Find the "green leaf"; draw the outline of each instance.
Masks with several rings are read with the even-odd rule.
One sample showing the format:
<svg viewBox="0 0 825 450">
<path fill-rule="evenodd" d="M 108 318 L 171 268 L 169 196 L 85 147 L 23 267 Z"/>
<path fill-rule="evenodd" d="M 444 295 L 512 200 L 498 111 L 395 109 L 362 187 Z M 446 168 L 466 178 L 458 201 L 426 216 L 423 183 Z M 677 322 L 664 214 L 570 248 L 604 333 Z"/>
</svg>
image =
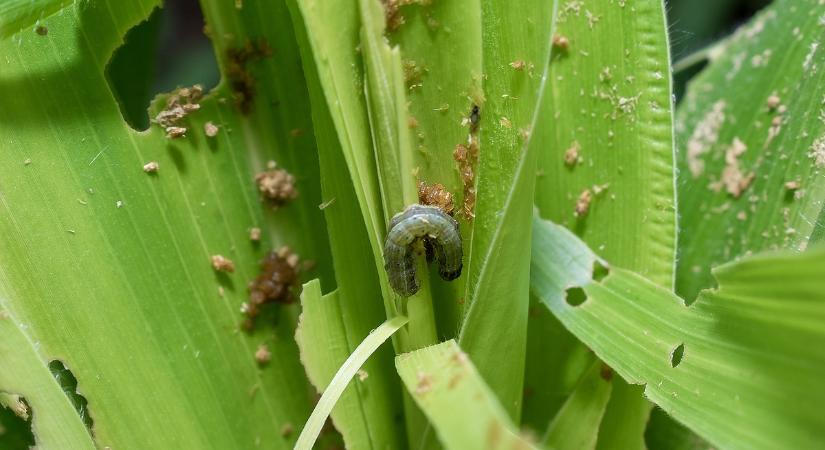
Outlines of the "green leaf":
<svg viewBox="0 0 825 450">
<path fill-rule="evenodd" d="M 418 198 L 413 176 L 412 157 L 409 139 L 409 131 L 406 108 L 406 99 L 402 74 L 400 51 L 398 47 L 391 48 L 384 37 L 385 27 L 384 9 L 378 0 L 359 0 L 359 7 L 363 24 L 361 28 L 361 51 L 363 55 L 366 82 L 365 88 L 376 162 L 378 179 L 380 184 L 385 222 L 401 211 L 410 204 L 417 203 Z"/>
<path fill-rule="evenodd" d="M 74 3 L 74 0 L 7 0 L 0 3 L 0 39 L 5 38 L 23 29 L 33 25 L 39 21 Z"/>
<path fill-rule="evenodd" d="M 596 449 L 646 449 L 644 438 L 645 431 L 647 427 L 652 405 L 644 397 L 644 387 L 636 385 L 629 384 L 619 377 L 613 377 L 611 397 L 600 425 Z"/>
<path fill-rule="evenodd" d="M 825 168 L 825 108 L 819 87 L 825 83 L 825 51 L 822 46 L 824 4 L 815 0 L 792 1 L 778 0 L 738 31 L 729 41 L 721 55 L 690 83 L 687 94 L 678 111 L 680 231 L 677 292 L 690 302 L 701 289 L 712 286 L 711 268 L 744 255 L 761 250 L 783 248 L 804 250 L 812 238 L 824 228 L 825 180 L 822 173 Z"/>
<path fill-rule="evenodd" d="M 517 430 L 508 415 L 467 355 L 459 347 L 453 339 L 440 344 L 396 356 L 396 367 L 408 391 L 430 420 L 442 444 L 448 449 L 479 449 L 483 448 L 498 449 L 513 448 L 536 449 L 533 444 L 517 434 Z"/>
<path fill-rule="evenodd" d="M 43 364 L 42 357 L 39 353 L 38 343 L 31 340 L 19 323 L 4 310 L 0 310 L 0 352 L 4 362 L 0 368 L 0 389 L 6 393 L 12 393 L 24 397 L 29 409 L 26 414 L 33 417 L 32 426 L 38 448 L 47 449 L 67 448 L 88 449 L 95 448 L 89 431 L 81 420 L 68 398 L 54 380 L 47 366 Z"/>
<path fill-rule="evenodd" d="M 531 295 L 527 345 L 527 362 L 525 370 L 524 400 L 521 425 L 539 434 L 545 433 L 549 423 L 576 387 L 583 374 L 590 366 L 595 358 L 591 352 L 557 320 L 547 308 L 540 304 L 536 297 Z"/>
<path fill-rule="evenodd" d="M 463 242 L 464 254 L 469 256 L 473 221 L 463 220 L 464 188 L 454 153 L 457 145 L 466 145 L 478 131 L 473 132 L 468 119 L 474 104 L 483 106 L 482 71 L 481 7 L 478 0 L 457 2 L 422 2 L 418 5 L 402 8 L 398 14 L 404 18 L 404 24 L 388 34 L 388 38 L 401 48 L 409 109 L 417 180 L 431 185 L 437 183 L 442 184 L 453 196 Z M 464 315 L 464 295 L 467 270 L 457 279 L 446 283 L 437 276 L 430 277 L 435 312 L 440 338 L 456 337 Z"/>
<path fill-rule="evenodd" d="M 340 361 L 353 351 L 375 326 L 386 318 L 382 302 L 378 301 L 382 293 L 367 231 L 349 171 L 341 169 L 346 163 L 320 84 L 313 58 L 303 58 L 308 82 L 321 171 L 321 187 L 325 199 L 323 209 L 329 235 L 336 278 L 335 303 L 340 312 L 334 323 L 347 347 Z M 360 426 L 368 429 L 369 446 L 377 448 L 388 447 L 400 447 L 404 434 L 399 432 L 393 419 L 402 413 L 400 402 L 400 388 L 392 362 L 393 353 L 385 349 L 372 357 L 364 366 L 371 387 L 368 391 L 357 387 L 358 398 L 351 400 L 345 396 L 341 403 L 354 402 L 363 410 L 356 417 L 363 421 Z M 296 20 L 295 25 L 299 43 L 305 49 L 308 43 L 303 21 Z M 355 431 L 337 419 L 334 412 L 333 417 L 345 437 Z M 331 354 L 319 355 L 317 363 L 325 363 Z M 297 4 L 290 3 L 291 13 L 297 14 Z M 326 376 L 330 376 L 338 366 L 327 368 Z M 316 389 L 323 390 L 324 386 L 315 381 Z M 358 449 L 364 445 L 349 445 Z M 324 348 L 319 346 L 316 351 L 321 352 Z M 318 325 L 327 329 L 328 324 Z"/>
<path fill-rule="evenodd" d="M 481 122 L 479 128 L 479 156 L 477 172 L 477 199 L 474 224 L 466 267 L 467 275 L 465 298 L 469 303 L 459 335 L 459 343 L 471 357 L 482 375 L 512 418 L 518 419 L 521 411 L 529 299 L 529 272 L 526 255 L 530 252 L 530 220 L 535 177 L 536 151 L 534 146 L 528 145 L 544 90 L 550 51 L 551 26 L 554 9 L 550 2 L 522 0 L 517 2 L 481 2 L 482 50 L 484 77 L 484 103 L 481 107 Z M 520 71 L 510 65 L 524 65 Z M 508 333 L 501 333 L 501 328 L 508 328 Z"/>
<path fill-rule="evenodd" d="M 315 63 L 305 68 L 317 76 L 317 92 L 313 94 L 317 99 L 323 98 L 336 134 L 338 143 L 347 167 L 369 238 L 373 259 L 382 290 L 385 308 L 388 315 L 396 315 L 395 296 L 388 286 L 383 257 L 383 240 L 386 234 L 386 225 L 388 221 L 383 214 L 381 190 L 374 157 L 368 110 L 364 96 L 364 74 L 361 68 L 360 40 L 361 26 L 358 6 L 353 0 L 347 7 L 309 0 L 294 0 L 293 17 L 305 30 L 306 39 L 302 46 L 303 59 Z M 432 310 L 430 306 L 414 300 L 408 303 L 408 314 L 412 323 L 429 322 Z M 402 349 L 417 348 L 416 338 L 403 330 L 398 335 L 398 345 Z M 315 101 L 316 108 L 324 107 L 322 102 Z"/>
<path fill-rule="evenodd" d="M 380 192 L 373 153 L 368 150 L 372 148 L 368 115 L 363 92 L 364 81 L 360 55 L 357 49 L 360 42 L 360 26 L 359 13 L 355 0 L 351 0 L 345 6 L 314 0 L 295 0 L 294 20 L 302 24 L 306 31 L 306 41 L 302 49 L 303 59 L 313 61 L 320 91 L 313 95 L 324 99 L 349 171 L 374 255 L 382 255 L 382 238 L 386 232 L 386 224 L 382 215 Z M 379 276 L 383 271 L 383 259 L 375 261 Z"/>
<path fill-rule="evenodd" d="M 376 311 L 358 303 L 376 289 L 384 301 L 385 314 L 391 317 L 397 314 L 395 296 L 388 287 L 383 256 L 383 241 L 386 229 L 366 104 L 360 47 L 361 39 L 359 6 L 354 0 L 345 6 L 309 0 L 295 0 L 291 5 L 299 37 L 313 105 L 313 119 L 319 134 L 319 152 L 322 168 L 322 182 L 327 201 L 335 201 L 324 210 L 329 224 L 340 297 L 342 301 L 350 342 L 357 342 L 365 324 L 371 324 L 366 317 Z M 393 344 L 398 352 L 427 345 L 434 341 L 432 309 L 429 299 L 416 296 L 407 301 L 407 313 L 411 323 L 395 335 Z M 414 442 L 423 436 L 424 418 L 405 396 L 404 410 L 409 439 Z M 376 23 L 372 21 L 370 31 L 375 32 Z M 392 402 L 396 399 L 385 398 L 377 401 Z M 393 384 L 396 380 L 384 379 L 385 383 Z M 361 310 L 371 310 L 366 314 L 360 314 Z"/>
<path fill-rule="evenodd" d="M 392 389 L 398 387 L 386 373 L 382 361 L 391 360 L 391 355 L 386 352 L 376 352 L 362 367 L 353 367 L 359 374 L 359 381 L 350 385 L 342 394 L 332 411 L 333 424 L 342 434 L 348 448 L 399 448 L 402 436 L 395 432 L 394 418 L 396 413 L 392 401 L 396 394 Z M 301 296 L 302 311 L 296 333 L 296 340 L 301 351 L 301 360 L 311 381 L 320 392 L 324 393 L 338 370 L 351 354 L 357 351 L 347 332 L 347 328 L 353 321 L 348 315 L 345 307 L 350 306 L 343 304 L 337 290 L 322 297 L 319 280 L 314 280 L 304 285 Z M 378 325 L 374 324 L 371 329 L 375 329 Z M 364 333 L 363 339 L 369 334 Z"/>
<path fill-rule="evenodd" d="M 533 143 L 539 150 L 536 202 L 542 217 L 568 227 L 609 261 L 639 272 L 663 286 L 672 285 L 676 236 L 671 88 L 668 44 L 663 2 L 656 0 L 629 2 L 600 0 L 591 2 L 571 2 L 560 5 L 555 36 L 569 42 L 569 48 L 555 47 L 548 77 L 548 92 L 543 101 L 540 124 Z M 576 215 L 576 202 L 586 189 L 590 194 L 589 208 Z"/>
<path fill-rule="evenodd" d="M 203 2 L 225 77 L 229 50 L 244 44 L 246 37 L 266 39 L 277 53 L 246 65 L 258 89 L 248 116 L 237 111 L 227 78 L 187 119 L 187 137 L 169 141 L 156 125 L 143 133 L 134 132 L 125 124 L 104 77 L 105 65 L 129 28 L 147 17 L 157 2 L 83 2 L 49 18 L 46 37 L 26 31 L 0 42 L 0 54 L 6 63 L 0 78 L 0 92 L 8 94 L 0 115 L 0 167 L 0 302 L 31 342 L 39 344 L 37 358 L 44 371 L 51 359 L 61 359 L 78 381 L 77 390 L 87 398 L 97 447 L 165 448 L 186 446 L 202 448 L 290 448 L 296 436 L 285 431 L 306 420 L 313 400 L 292 338 L 297 307 L 275 305 L 250 336 L 239 332 L 240 306 L 247 298 L 246 283 L 258 275 L 258 260 L 271 248 L 287 244 L 304 259 L 318 261 L 314 272 L 306 273 L 331 282 L 331 267 L 320 210 L 317 162 L 312 135 L 289 132 L 310 129 L 310 119 L 293 36 L 280 30 L 292 29 L 284 5 L 278 2 L 239 9 Z M 294 202 L 276 211 L 260 200 L 253 176 L 271 159 L 297 176 L 300 195 Z M 17 392 L 31 382 L 44 392 L 59 388 L 55 380 L 29 375 L 3 380 L 0 390 Z M 235 262 L 234 274 L 214 273 L 209 256 L 221 253 Z M 261 367 L 254 361 L 255 348 L 264 343 L 268 344 L 272 362 Z M 64 422 L 57 405 L 39 408 L 40 420 Z M 2 360 L 22 359 L 26 346 L 3 348 Z M 220 126 L 218 135 L 211 140 L 201 131 L 208 120 Z M 249 242 L 249 227 L 264 228 L 262 243 Z M 155 176 L 143 172 L 142 166 L 153 159 L 161 166 Z M 11 339 L 7 329 L 0 340 Z"/>
<path fill-rule="evenodd" d="M 548 93 L 544 99 L 533 144 L 539 149 L 536 189 L 536 204 L 542 216 L 567 226 L 605 257 L 616 263 L 644 274 L 663 286 L 672 286 L 673 280 L 676 228 L 670 61 L 664 3 L 658 0 L 629 2 L 599 0 L 584 2 L 561 2 L 557 13 L 555 41 L 548 79 Z M 647 404 L 640 396 L 629 395 L 625 385 L 613 389 L 613 395 L 622 395 L 622 400 L 611 400 L 603 421 L 609 426 L 600 432 L 599 446 L 641 449 L 646 414 L 640 414 Z M 536 332 L 537 346 L 548 347 L 556 344 Z M 530 359 L 527 372 L 541 370 L 530 367 L 545 364 L 541 359 Z M 559 389 L 549 385 L 536 385 L 538 391 Z"/>
<path fill-rule="evenodd" d="M 387 432 L 393 429 L 392 425 L 381 424 L 386 420 L 391 422 L 393 418 L 385 413 L 385 417 L 377 423 L 369 421 L 379 412 L 374 408 L 366 408 L 362 405 L 363 391 L 373 393 L 370 388 L 369 373 L 361 370 L 368 358 L 399 329 L 409 321 L 406 317 L 398 316 L 383 323 L 368 335 L 350 355 L 346 342 L 345 329 L 334 325 L 341 314 L 336 293 L 321 296 L 320 285 L 316 279 L 305 285 L 301 300 L 304 309 L 295 337 L 301 347 L 302 360 L 313 382 L 323 393 L 300 435 L 295 449 L 311 449 L 334 406 L 333 421 L 342 433 L 348 448 L 364 448 L 379 444 L 383 447 L 398 445 Z M 365 386 L 352 386 L 346 389 L 353 377 L 360 372 L 359 379 Z M 384 439 L 372 437 L 373 433 L 383 434 Z M 381 398 L 381 391 L 375 393 Z"/>
<path fill-rule="evenodd" d="M 536 219 L 533 234 L 532 289 L 564 324 L 629 383 L 645 385 L 645 396 L 717 447 L 816 448 L 825 421 L 817 411 L 825 396 L 819 386 L 825 362 L 825 336 L 820 325 L 825 318 L 825 291 L 823 287 L 825 248 L 820 247 L 801 254 L 780 253 L 754 256 L 715 270 L 719 289 L 705 292 L 688 308 L 677 296 L 635 273 L 612 267 L 609 275 L 600 281 L 592 280 L 594 264 L 604 264 L 587 246 L 563 227 Z M 574 307 L 564 298 L 582 287 L 587 300 Z"/>
<path fill-rule="evenodd" d="M 560 450 L 571 449 L 595 449 L 599 427 L 610 397 L 612 385 L 609 378 L 605 376 L 604 368 L 602 361 L 594 361 L 582 377 L 578 385 L 551 422 L 542 442 L 547 447 Z"/>
<path fill-rule="evenodd" d="M 221 103 L 232 104 L 238 93 L 231 90 L 235 68 L 230 54 L 252 43 L 257 43 L 258 48 L 268 46 L 272 54 L 247 63 L 245 67 L 252 79 L 250 110 L 247 114 L 234 107 L 233 114 L 239 116 L 240 125 L 234 128 L 226 127 L 230 132 L 243 132 L 236 145 L 246 149 L 247 171 L 252 171 L 250 177 L 266 168 L 268 161 L 275 161 L 279 168 L 286 169 L 297 178 L 299 193 L 297 201 L 279 209 L 266 208 L 267 226 L 275 245 L 288 245 L 301 255 L 311 257 L 323 286 L 331 282 L 333 276 L 330 252 L 327 240 L 320 237 L 327 234 L 318 205 L 322 203 L 320 190 L 318 160 L 306 84 L 302 74 L 299 50 L 295 35 L 283 30 L 294 30 L 285 0 L 270 2 L 252 2 L 239 10 L 234 3 L 220 0 L 202 0 L 202 6 L 209 35 L 213 42 L 222 76 L 221 85 L 216 88 L 221 94 Z M 266 205 L 256 196 L 245 199 L 245 203 Z"/>
<path fill-rule="evenodd" d="M 360 48 L 362 53 L 366 84 L 365 92 L 377 172 L 381 193 L 384 223 L 388 223 L 394 215 L 403 211 L 408 205 L 418 203 L 417 191 L 413 176 L 413 157 L 411 149 L 401 59 L 398 47 L 390 48 L 384 35 L 385 7 L 377 0 L 359 0 L 362 24 Z M 409 298 L 402 298 L 388 287 L 385 275 L 381 280 L 386 302 L 392 305 L 402 305 L 400 309 L 410 318 L 410 324 L 401 336 L 401 351 L 408 351 L 437 343 L 431 295 L 425 271 L 426 265 L 420 258 L 418 264 L 420 287 L 417 293 Z M 383 276 L 384 259 L 383 251 L 374 257 Z"/>
</svg>

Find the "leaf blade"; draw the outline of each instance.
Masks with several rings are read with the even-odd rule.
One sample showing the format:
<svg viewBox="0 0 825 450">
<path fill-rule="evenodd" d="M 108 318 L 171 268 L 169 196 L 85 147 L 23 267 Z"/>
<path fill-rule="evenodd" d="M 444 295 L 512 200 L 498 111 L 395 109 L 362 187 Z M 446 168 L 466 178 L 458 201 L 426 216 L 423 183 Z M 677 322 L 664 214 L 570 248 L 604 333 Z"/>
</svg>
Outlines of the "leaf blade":
<svg viewBox="0 0 825 450">
<path fill-rule="evenodd" d="M 716 446 L 814 445 L 822 421 L 810 408 L 821 402 L 821 393 L 814 388 L 825 362 L 825 353 L 810 343 L 825 341 L 825 335 L 811 324 L 825 314 L 825 300 L 822 287 L 823 265 L 814 263 L 824 257 L 822 248 L 799 254 L 784 253 L 754 257 L 718 269 L 719 291 L 706 291 L 692 307 L 686 307 L 679 298 L 637 274 L 616 268 L 599 283 L 589 278 L 597 256 L 572 234 L 557 225 L 537 219 L 533 242 L 537 250 L 533 254 L 533 289 L 561 321 L 629 383 L 644 384 L 646 396 Z M 588 297 L 584 304 L 574 307 L 564 302 L 565 288 L 582 285 Z M 553 262 L 552 253 L 563 248 L 575 252 L 576 265 Z M 788 403 L 787 398 L 811 397 L 804 405 Z M 677 359 L 672 354 L 682 344 L 684 355 Z"/>
<path fill-rule="evenodd" d="M 519 436 L 505 409 L 496 399 L 494 394 L 481 377 L 473 364 L 453 339 L 439 344 L 396 356 L 396 367 L 408 391 L 431 421 L 443 445 L 449 449 L 484 448 L 535 448 L 530 442 Z M 479 432 L 479 424 L 485 427 L 484 432 Z"/>
<path fill-rule="evenodd" d="M 818 45 L 822 35 L 819 19 L 825 12 L 825 6 L 813 1 L 796 2 L 776 1 L 735 33 L 727 42 L 722 53 L 690 83 L 687 95 L 678 110 L 679 182 L 680 227 L 682 231 L 677 272 L 677 292 L 690 302 L 702 289 L 712 286 L 711 268 L 752 252 L 782 248 L 804 250 L 817 233 L 821 233 L 825 179 L 813 151 L 818 138 L 825 142 L 820 99 L 810 96 L 823 81 L 825 54 Z M 724 88 L 732 84 L 741 87 L 734 90 Z"/>
<path fill-rule="evenodd" d="M 520 416 L 521 408 L 529 300 L 528 261 L 523 257 L 529 250 L 529 231 L 525 232 L 532 208 L 531 199 L 534 193 L 536 153 L 528 143 L 537 118 L 539 105 L 545 88 L 550 50 L 549 42 L 554 6 L 548 2 L 524 2 L 516 3 L 482 2 L 483 68 L 488 79 L 484 86 L 485 102 L 481 109 L 476 209 L 468 259 L 465 298 L 469 302 L 459 334 L 459 342 L 472 358 L 485 379 L 514 419 Z M 533 78 L 528 70 L 516 70 L 509 64 L 518 60 L 534 65 L 541 74 L 540 78 Z M 498 347 L 504 349 L 510 357 L 506 362 L 486 350 Z M 536 16 L 535 26 L 522 26 L 527 11 Z M 503 336 L 497 331 L 505 322 L 512 332 Z M 520 103 L 507 102 L 508 96 L 521 98 Z M 506 117 L 513 126 L 502 125 L 501 117 Z M 501 278 L 503 273 L 513 273 L 512 277 Z M 514 298 L 509 302 L 501 302 L 501 298 Z"/>
<path fill-rule="evenodd" d="M 38 353 L 36 346 L 9 314 L 6 310 L 0 310 L 0 333 L 3 337 L 0 341 L 0 354 L 4 355 L 5 363 L 0 371 L 0 386 L 15 386 L 15 393 L 25 398 L 31 409 L 28 414 L 33 416 L 32 428 L 36 438 L 36 445 L 43 449 L 65 447 L 93 449 L 95 447 L 89 432 L 68 399 L 53 378 L 47 367 L 48 362 L 44 362 Z"/>
<path fill-rule="evenodd" d="M 407 323 L 408 319 L 403 316 L 398 316 L 384 322 L 367 336 L 346 359 L 330 380 L 315 408 L 306 423 L 295 445 L 296 449 L 308 450 L 312 448 L 327 418 L 352 379 L 360 368 L 375 351 L 399 329 Z M 308 299 L 320 300 L 320 291 L 316 283 L 314 287 L 314 291 L 309 294 Z M 352 431 L 351 424 L 343 429 Z M 343 414 L 339 414 L 339 419 L 346 420 Z M 334 300 L 334 296 L 328 298 Z"/>
<path fill-rule="evenodd" d="M 143 1 L 128 4 L 92 2 L 48 19 L 48 36 L 27 35 L 0 42 L 0 53 L 12 62 L 0 77 L 0 91 L 16 93 L 2 111 L 2 134 L 14 137 L 2 143 L 3 176 L 0 185 L 1 228 L 0 291 L 10 312 L 25 324 L 47 358 L 60 357 L 75 375 L 95 422 L 95 442 L 101 447 L 162 447 L 188 445 L 204 448 L 248 448 L 260 441 L 275 448 L 288 448 L 295 436 L 281 436 L 280 427 L 301 422 L 309 414 L 311 398 L 292 338 L 295 309 L 287 306 L 275 313 L 279 326 L 263 326 L 250 337 L 236 332 L 242 318 L 238 310 L 247 295 L 242 286 L 259 272 L 257 261 L 272 244 L 290 243 L 307 257 L 322 256 L 325 243 L 290 234 L 319 213 L 310 182 L 297 200 L 274 218 L 259 201 L 253 174 L 263 159 L 279 159 L 288 152 L 282 135 L 266 127 L 251 133 L 248 128 L 252 118 L 241 117 L 231 102 L 219 102 L 218 97 L 232 98 L 226 82 L 200 103 L 202 107 L 188 118 L 188 137 L 170 142 L 158 127 L 139 134 L 127 127 L 105 82 L 105 63 L 128 29 L 149 15 L 157 2 Z M 235 275 L 216 275 L 208 258 L 219 252 L 235 261 Z M 277 363 L 260 369 L 254 359 L 254 348 L 265 340 Z M 263 226 L 265 246 L 255 246 L 248 238 L 249 227 Z M 220 132 L 212 141 L 200 131 L 208 119 L 218 123 Z M 145 174 L 141 167 L 152 159 L 161 164 L 156 175 Z M 311 173 L 313 153 L 304 153 L 305 173 Z M 284 225 L 284 235 L 273 231 L 275 222 Z M 291 35 L 281 33 L 284 53 Z M 263 100 L 268 119 L 277 116 Z M 276 128 L 291 126 L 275 117 Z M 296 112 L 290 120 L 309 120 Z M 319 272 L 325 271 L 326 258 L 321 258 Z M 16 380 L 1 388 L 15 390 Z"/>
</svg>

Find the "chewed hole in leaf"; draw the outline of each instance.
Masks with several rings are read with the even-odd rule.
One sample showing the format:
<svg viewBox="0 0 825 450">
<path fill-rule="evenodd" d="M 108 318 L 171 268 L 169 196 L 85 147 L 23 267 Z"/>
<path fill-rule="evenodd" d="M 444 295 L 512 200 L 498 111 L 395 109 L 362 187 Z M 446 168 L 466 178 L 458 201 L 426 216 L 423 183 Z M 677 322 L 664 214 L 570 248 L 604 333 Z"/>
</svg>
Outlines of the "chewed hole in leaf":
<svg viewBox="0 0 825 450">
<path fill-rule="evenodd" d="M 33 413 L 25 398 L 15 395 L 0 393 L 0 448 L 5 449 L 17 449 L 34 448 L 35 444 L 35 437 L 32 428 L 32 419 Z"/>
<path fill-rule="evenodd" d="M 70 401 L 80 417 L 81 421 L 84 423 L 91 433 L 93 428 L 93 420 L 88 410 L 88 401 L 84 396 L 78 393 L 77 389 L 78 381 L 71 371 L 59 360 L 52 360 L 49 364 L 49 368 L 53 376 L 63 391 Z"/>
<path fill-rule="evenodd" d="M 600 282 L 607 276 L 608 276 L 610 271 L 608 266 L 604 265 L 602 262 L 598 261 L 594 261 L 593 266 L 592 279 L 596 282 Z"/>
<path fill-rule="evenodd" d="M 565 299 L 568 304 L 572 306 L 578 306 L 582 304 L 587 300 L 587 296 L 585 292 L 582 288 L 578 287 L 574 287 L 566 290 L 565 293 Z"/>
<path fill-rule="evenodd" d="M 684 344 L 680 344 L 671 352 L 670 361 L 672 367 L 676 368 L 680 363 L 683 357 L 684 351 Z"/>
<path fill-rule="evenodd" d="M 124 38 L 124 44 L 115 51 L 106 69 L 106 78 L 117 101 L 125 121 L 135 130 L 144 131 L 150 127 L 149 107 L 151 100 L 159 93 L 169 92 L 179 87 L 200 84 L 205 93 L 217 85 L 219 73 L 212 44 L 196 24 L 203 24 L 202 12 L 195 0 L 177 2 L 166 2 L 165 8 L 155 8 L 149 18 L 130 29 Z"/>
</svg>

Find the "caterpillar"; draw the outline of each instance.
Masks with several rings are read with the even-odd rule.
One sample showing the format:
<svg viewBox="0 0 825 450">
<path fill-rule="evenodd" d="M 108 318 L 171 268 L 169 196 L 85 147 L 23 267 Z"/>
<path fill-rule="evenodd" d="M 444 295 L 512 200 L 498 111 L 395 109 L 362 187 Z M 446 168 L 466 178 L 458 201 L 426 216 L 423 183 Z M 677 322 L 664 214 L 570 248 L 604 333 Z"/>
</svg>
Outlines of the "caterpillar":
<svg viewBox="0 0 825 450">
<path fill-rule="evenodd" d="M 428 262 L 434 257 L 438 265 L 439 274 L 442 279 L 449 281 L 458 277 L 461 273 L 463 254 L 458 222 L 438 207 L 413 204 L 392 218 L 384 249 L 385 267 L 390 285 L 395 292 L 404 297 L 408 297 L 416 293 L 420 286 L 416 277 L 415 244 L 417 240 L 422 239 L 428 254 Z"/>
</svg>

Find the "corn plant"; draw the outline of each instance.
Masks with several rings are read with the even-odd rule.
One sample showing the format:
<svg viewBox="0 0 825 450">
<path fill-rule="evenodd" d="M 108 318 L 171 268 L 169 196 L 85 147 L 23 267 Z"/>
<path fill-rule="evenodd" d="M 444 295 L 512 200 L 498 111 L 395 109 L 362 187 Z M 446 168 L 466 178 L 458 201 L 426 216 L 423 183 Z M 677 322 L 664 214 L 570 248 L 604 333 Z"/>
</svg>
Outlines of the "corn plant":
<svg viewBox="0 0 825 450">
<path fill-rule="evenodd" d="M 247 0 L 199 1 L 222 77 L 217 87 L 185 86 L 155 98 L 147 111 L 137 108 L 149 129 L 136 129 L 129 113 L 150 88 L 143 56 L 123 46 L 125 35 L 162 6 L 158 0 L 5 0 L 0 3 L 0 418 L 0 446 L 7 448 L 235 448 L 468 449 L 817 448 L 825 438 L 825 388 L 825 246 L 825 7 L 821 0 L 777 0 L 731 36 L 672 67 L 662 0 Z M 707 59 L 678 107 L 673 103 L 672 73 Z"/>
</svg>

